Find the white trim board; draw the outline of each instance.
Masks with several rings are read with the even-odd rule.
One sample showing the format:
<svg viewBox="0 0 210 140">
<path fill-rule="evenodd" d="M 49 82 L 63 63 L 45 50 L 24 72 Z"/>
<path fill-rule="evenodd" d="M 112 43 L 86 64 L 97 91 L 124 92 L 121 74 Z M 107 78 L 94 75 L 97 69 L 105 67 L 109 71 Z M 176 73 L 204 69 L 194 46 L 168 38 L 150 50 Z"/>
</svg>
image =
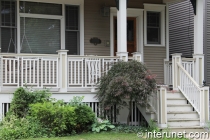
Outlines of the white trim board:
<svg viewBox="0 0 210 140">
<path fill-rule="evenodd" d="M 137 52 L 141 52 L 143 57 L 143 51 L 144 50 L 143 47 L 144 47 L 143 40 L 143 13 L 144 9 L 127 8 L 127 17 L 136 17 L 136 26 L 137 24 L 136 29 L 137 30 L 136 33 L 137 40 L 136 38 L 137 48 Z M 110 10 L 110 56 L 114 56 L 114 20 L 113 20 L 116 15 L 117 17 L 117 11 L 116 7 L 111 7 Z M 142 57 L 142 62 L 143 60 L 143 59 Z"/>
<path fill-rule="evenodd" d="M 149 4 L 145 3 L 144 6 L 145 9 L 144 14 L 144 26 L 145 24 L 144 29 L 144 46 L 160 46 L 165 47 L 165 9 L 166 5 L 160 4 Z M 161 21 L 161 23 L 160 27 L 161 33 L 160 38 L 161 36 L 160 40 L 161 38 L 160 42 L 161 40 L 160 44 L 148 44 L 147 41 L 147 11 L 160 12 L 161 16 L 160 15 Z"/>
</svg>

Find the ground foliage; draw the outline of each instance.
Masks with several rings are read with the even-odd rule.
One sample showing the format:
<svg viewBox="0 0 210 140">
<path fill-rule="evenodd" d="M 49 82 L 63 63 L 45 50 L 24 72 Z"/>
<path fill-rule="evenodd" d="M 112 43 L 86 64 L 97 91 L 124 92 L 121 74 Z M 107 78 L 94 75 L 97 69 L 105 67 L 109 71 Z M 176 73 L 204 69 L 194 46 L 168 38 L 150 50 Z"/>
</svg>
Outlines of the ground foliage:
<svg viewBox="0 0 210 140">
<path fill-rule="evenodd" d="M 146 105 L 148 100 L 149 94 L 150 96 L 152 92 L 156 92 L 156 82 L 155 78 L 156 76 L 151 73 L 144 64 L 141 63 L 134 60 L 132 61 L 124 62 L 122 61 L 118 62 L 112 66 L 111 70 L 109 70 L 107 75 L 103 76 L 98 84 L 98 88 L 99 90 L 96 96 L 96 97 L 99 101 L 101 104 L 102 110 L 105 109 L 107 113 L 113 107 L 117 104 L 117 108 L 128 107 L 129 111 L 128 120 L 129 120 L 131 113 L 131 106 L 128 102 L 134 102 L 138 105 Z"/>
</svg>

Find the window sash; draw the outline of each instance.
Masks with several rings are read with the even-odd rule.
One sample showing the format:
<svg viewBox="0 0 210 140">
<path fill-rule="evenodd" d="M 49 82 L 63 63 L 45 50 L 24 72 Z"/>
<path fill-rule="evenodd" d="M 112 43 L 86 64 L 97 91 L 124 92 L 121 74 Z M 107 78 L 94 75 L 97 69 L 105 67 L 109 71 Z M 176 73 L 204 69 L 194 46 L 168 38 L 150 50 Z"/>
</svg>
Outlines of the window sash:
<svg viewBox="0 0 210 140">
<path fill-rule="evenodd" d="M 2 4 L 5 2 L 10 2 L 9 5 L 10 8 L 9 23 L 8 25 L 3 25 L 2 20 L 2 13 L 0 13 L 0 44 L 1 52 L 16 53 L 17 51 L 17 2 L 14 0 L 5 1 L 7 0 L 0 2 L 0 9 L 2 9 Z M 13 10 L 14 13 L 11 13 L 11 8 L 15 8 Z M 5 32 L 5 30 L 9 30 L 4 34 L 3 36 L 3 32 Z M 13 16 L 15 17 L 10 17 Z M 15 7 L 12 7 L 13 6 Z M 12 15 L 13 14 L 15 15 Z"/>
<path fill-rule="evenodd" d="M 161 13 L 159 12 L 147 11 L 147 44 L 161 44 Z M 156 36 L 158 41 L 150 41 L 148 38 L 148 29 L 157 29 L 158 31 L 157 36 Z M 156 23 L 155 22 L 152 27 L 152 23 L 149 23 L 148 20 L 148 15 L 151 13 L 156 13 L 157 14 L 159 19 L 158 18 L 159 23 L 158 24 Z M 157 18 L 156 16 L 155 18 Z M 153 19 L 152 21 L 154 21 Z"/>
</svg>

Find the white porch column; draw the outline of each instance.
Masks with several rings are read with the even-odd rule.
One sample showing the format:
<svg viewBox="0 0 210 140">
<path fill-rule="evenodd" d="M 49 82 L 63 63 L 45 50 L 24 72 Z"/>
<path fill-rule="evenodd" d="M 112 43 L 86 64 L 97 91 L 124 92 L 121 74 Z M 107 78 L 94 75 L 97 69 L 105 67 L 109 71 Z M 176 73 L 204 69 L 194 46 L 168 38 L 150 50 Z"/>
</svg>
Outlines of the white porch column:
<svg viewBox="0 0 210 140">
<path fill-rule="evenodd" d="M 127 46 L 127 0 L 119 0 L 119 10 L 117 12 L 117 47 L 118 53 L 117 51 L 117 56 L 120 56 L 121 59 L 125 61 L 129 60 L 128 59 Z"/>
<path fill-rule="evenodd" d="M 59 70 L 58 74 L 59 72 L 58 80 L 59 84 L 58 82 L 59 85 L 58 85 L 60 89 L 59 91 L 62 92 L 67 92 L 67 86 L 68 88 L 67 83 L 68 85 L 67 81 L 68 77 L 67 74 L 68 76 L 67 66 L 68 61 L 67 63 L 67 61 L 68 57 L 67 59 L 67 54 L 68 50 L 58 50 L 57 53 L 58 51 L 59 59 L 59 65 L 57 66 L 59 66 L 58 70 Z"/>
<path fill-rule="evenodd" d="M 203 45 L 203 41 L 204 37 L 203 36 L 204 28 L 203 23 L 204 25 L 204 6 L 205 0 L 196 0 L 196 15 L 194 17 L 194 53 L 193 58 L 195 58 L 196 59 L 195 64 L 195 69 L 194 78 L 199 85 L 202 85 L 204 78 L 204 66 Z"/>
<path fill-rule="evenodd" d="M 204 20 L 204 1 L 206 0 L 196 0 L 196 15 L 194 17 L 194 54 L 203 54 L 203 34 L 204 28 L 203 24 Z"/>
</svg>

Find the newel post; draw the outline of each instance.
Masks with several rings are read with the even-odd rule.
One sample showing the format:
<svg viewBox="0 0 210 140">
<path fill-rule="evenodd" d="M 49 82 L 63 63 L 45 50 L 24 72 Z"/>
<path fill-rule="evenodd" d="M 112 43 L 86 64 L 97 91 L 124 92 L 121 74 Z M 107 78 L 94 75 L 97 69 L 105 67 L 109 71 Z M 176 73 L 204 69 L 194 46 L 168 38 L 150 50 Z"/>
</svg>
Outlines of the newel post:
<svg viewBox="0 0 210 140">
<path fill-rule="evenodd" d="M 67 74 L 68 76 L 67 63 L 68 63 L 67 58 L 67 54 L 68 50 L 59 50 L 57 51 L 59 56 L 58 73 L 59 74 L 58 77 L 58 83 L 60 88 L 60 92 L 67 92 L 67 86 L 68 88 L 67 84 L 68 84 L 67 82 L 68 78 Z"/>
<path fill-rule="evenodd" d="M 157 115 L 158 121 L 158 127 L 163 128 L 167 128 L 167 92 L 166 88 L 161 87 L 158 91 L 157 100 L 158 100 L 157 103 L 157 114 L 158 116 Z"/>
<path fill-rule="evenodd" d="M 172 54 L 172 78 L 173 90 L 178 90 L 178 86 L 180 85 L 180 77 L 179 68 L 177 64 L 177 63 L 182 64 L 181 55 L 183 54 L 179 53 L 174 53 L 176 54 Z"/>
<path fill-rule="evenodd" d="M 142 54 L 139 52 L 135 52 L 131 54 L 133 54 L 133 59 L 139 62 L 142 62 Z"/>
<path fill-rule="evenodd" d="M 206 124 L 209 120 L 209 87 L 203 87 L 201 88 L 200 97 L 200 124 L 201 126 L 205 126 Z"/>
<path fill-rule="evenodd" d="M 194 68 L 194 78 L 199 85 L 201 86 L 203 85 L 204 75 L 204 54 L 193 54 L 193 58 L 195 59 Z"/>
</svg>

